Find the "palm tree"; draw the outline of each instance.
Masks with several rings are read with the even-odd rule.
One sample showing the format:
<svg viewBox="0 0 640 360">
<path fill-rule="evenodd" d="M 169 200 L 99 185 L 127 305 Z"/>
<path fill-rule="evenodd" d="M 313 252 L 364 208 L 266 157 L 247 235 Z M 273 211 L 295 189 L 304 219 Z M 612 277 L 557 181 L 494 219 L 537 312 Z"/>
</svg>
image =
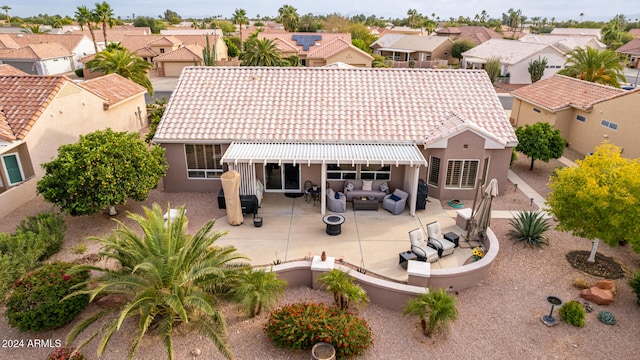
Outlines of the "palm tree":
<svg viewBox="0 0 640 360">
<path fill-rule="evenodd" d="M 132 359 L 143 337 L 150 332 L 157 333 L 166 347 L 168 359 L 173 359 L 172 332 L 177 325 L 188 323 L 209 339 L 228 360 L 233 358 L 226 335 L 226 324 L 215 303 L 222 290 L 237 282 L 240 274 L 248 269 L 248 265 L 241 262 L 246 258 L 238 253 L 233 246 L 217 246 L 216 242 L 225 232 L 212 232 L 215 220 L 210 221 L 193 236 L 186 233 L 187 225 L 184 208 L 178 209 L 178 217 L 165 222 L 162 208 L 155 203 L 151 209 L 143 207 L 145 215 L 129 213 L 128 218 L 140 226 L 143 236 L 116 219 L 118 228 L 113 235 L 103 238 L 91 238 L 102 245 L 100 255 L 120 265 L 120 269 L 106 268 L 84 265 L 77 266 L 73 271 L 92 270 L 102 273 L 100 277 L 86 281 L 95 285 L 89 290 L 78 290 L 67 297 L 88 293 L 92 301 L 103 294 L 119 294 L 128 300 L 120 309 L 106 309 L 77 324 L 68 335 L 67 343 L 73 342 L 83 330 L 99 319 L 110 313 L 119 311 L 119 316 L 112 317 L 106 325 L 97 330 L 78 347 L 81 348 L 98 335 L 103 335 L 98 351 L 99 356 L 103 353 L 112 336 L 127 319 L 134 319 L 137 328 L 134 334 L 128 357 Z"/>
<path fill-rule="evenodd" d="M 30 25 L 20 31 L 23 33 L 34 34 L 43 34 L 51 32 L 49 31 L 51 30 L 41 28 L 41 25 Z"/>
<path fill-rule="evenodd" d="M 235 11 L 233 14 L 232 19 L 232 23 L 234 24 L 238 24 L 239 26 L 240 38 L 240 51 L 243 51 L 243 40 L 242 33 L 243 25 L 244 25 L 248 24 L 248 20 L 245 9 L 235 9 Z"/>
<path fill-rule="evenodd" d="M 582 24 L 583 20 L 584 13 L 581 12 L 579 16 L 580 16 L 580 21 Z"/>
<path fill-rule="evenodd" d="M 102 28 L 105 47 L 108 43 L 107 38 L 107 32 L 106 30 L 107 26 L 112 27 L 115 23 L 114 13 L 113 10 L 107 2 L 103 1 L 102 3 L 96 3 L 93 12 L 96 22 L 102 23 Z"/>
<path fill-rule="evenodd" d="M 93 13 L 85 6 L 78 6 L 75 15 L 75 19 L 83 30 L 84 25 L 87 25 L 94 45 L 95 52 L 98 53 L 98 48 L 92 24 L 93 20 Z"/>
<path fill-rule="evenodd" d="M 283 66 L 283 60 L 280 52 L 273 41 L 269 39 L 261 39 L 253 38 L 248 40 L 245 46 L 245 51 L 241 53 L 240 58 L 242 61 L 241 66 Z"/>
<path fill-rule="evenodd" d="M 284 5 L 278 9 L 278 14 L 279 12 L 280 21 L 283 25 L 286 31 L 293 32 L 297 30 L 299 24 L 300 18 L 298 12 L 297 14 L 297 9 L 290 5 Z"/>
<path fill-rule="evenodd" d="M 13 9 L 7 5 L 4 5 L 0 7 L 0 9 L 1 9 L 5 11 L 6 18 L 8 23 L 10 24 L 9 10 Z"/>
<path fill-rule="evenodd" d="M 263 270 L 254 270 L 244 273 L 238 285 L 233 288 L 230 292 L 233 298 L 237 301 L 250 318 L 260 315 L 263 308 L 268 308 L 278 301 L 278 295 L 283 294 L 283 288 L 286 284 L 286 281 L 279 279 L 274 272 L 267 272 Z"/>
<path fill-rule="evenodd" d="M 86 63 L 86 67 L 92 71 L 102 73 L 103 75 L 114 73 L 118 74 L 146 88 L 150 95 L 153 95 L 153 88 L 150 81 L 147 76 L 147 72 L 153 65 L 126 49 L 115 49 L 110 51 L 105 50 L 96 54 L 95 58 Z"/>
<path fill-rule="evenodd" d="M 588 47 L 585 49 L 581 48 L 577 48 L 567 53 L 568 59 L 565 63 L 566 67 L 557 73 L 568 76 L 591 82 L 614 86 L 619 88 L 620 84 L 619 80 L 625 82 L 624 70 L 616 53 L 610 50 L 600 50 Z"/>
<path fill-rule="evenodd" d="M 403 311 L 402 315 L 417 316 L 420 320 L 421 327 L 425 336 L 430 337 L 437 328 L 444 325 L 448 322 L 457 319 L 458 311 L 455 305 L 456 301 L 455 297 L 447 293 L 445 289 L 437 289 L 408 300 L 407 305 Z"/>
<path fill-rule="evenodd" d="M 347 310 L 351 302 L 357 304 L 366 304 L 369 300 L 365 290 L 358 285 L 354 283 L 352 278 L 345 272 L 338 269 L 334 269 L 324 273 L 318 277 L 318 282 L 326 286 L 328 291 L 333 294 L 335 306 L 343 310 Z"/>
</svg>

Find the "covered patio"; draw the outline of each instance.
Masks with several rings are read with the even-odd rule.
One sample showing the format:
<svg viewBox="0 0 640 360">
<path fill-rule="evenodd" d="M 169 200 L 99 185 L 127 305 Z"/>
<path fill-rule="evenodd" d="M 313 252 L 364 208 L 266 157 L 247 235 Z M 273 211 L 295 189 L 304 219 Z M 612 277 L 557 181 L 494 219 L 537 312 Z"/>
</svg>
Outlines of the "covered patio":
<svg viewBox="0 0 640 360">
<path fill-rule="evenodd" d="M 407 282 L 407 271 L 400 267 L 398 254 L 410 249 L 409 231 L 420 227 L 426 233 L 426 224 L 435 221 L 439 221 L 443 234 L 450 231 L 462 236 L 465 232 L 456 225 L 456 220 L 443 210 L 439 200 L 431 198 L 425 210 L 416 212 L 416 216 L 395 216 L 380 207 L 377 211 L 354 211 L 350 202 L 346 212 L 341 214 L 345 218 L 341 234 L 336 236 L 328 235 L 317 204 L 305 201 L 304 197 L 290 198 L 281 193 L 266 193 L 258 214 L 263 220 L 262 227 L 254 227 L 251 216 L 246 214 L 244 224 L 237 226 L 229 225 L 225 217 L 218 219 L 215 228 L 219 231 L 229 231 L 218 242 L 222 244 L 234 245 L 239 251 L 249 257 L 253 266 L 267 265 L 279 260 L 283 262 L 303 259 L 326 252 L 328 256 L 336 258 L 366 270 L 368 274 L 373 273 L 400 282 Z M 461 266 L 471 257 L 471 249 L 461 236 L 460 245 L 452 255 L 445 256 L 430 264 L 432 269 L 443 269 Z M 408 215 L 409 209 L 406 209 L 404 215 Z"/>
</svg>

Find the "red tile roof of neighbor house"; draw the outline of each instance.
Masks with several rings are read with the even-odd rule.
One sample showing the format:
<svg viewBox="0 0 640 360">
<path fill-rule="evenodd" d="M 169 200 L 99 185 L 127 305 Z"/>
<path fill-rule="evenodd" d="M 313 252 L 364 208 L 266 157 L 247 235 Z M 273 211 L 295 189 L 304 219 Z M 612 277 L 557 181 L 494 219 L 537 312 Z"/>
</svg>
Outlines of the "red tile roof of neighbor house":
<svg viewBox="0 0 640 360">
<path fill-rule="evenodd" d="M 21 46 L 25 46 L 33 44 L 46 43 L 56 43 L 61 45 L 69 51 L 73 51 L 80 43 L 85 36 L 81 34 L 10 34 L 11 38 L 18 44 Z"/>
<path fill-rule="evenodd" d="M 0 76 L 0 107 L 5 117 L 0 121 L 0 139 L 8 141 L 12 141 L 18 139 L 23 139 L 30 129 L 62 87 L 69 79 L 62 76 L 41 76 L 30 75 L 26 76 Z"/>
<path fill-rule="evenodd" d="M 341 52 L 342 51 L 351 48 L 361 53 L 365 56 L 374 59 L 371 55 L 354 46 L 349 42 L 341 38 L 337 38 L 313 50 L 308 52 L 307 56 L 308 60 L 310 58 L 326 59 Z"/>
<path fill-rule="evenodd" d="M 146 88 L 136 83 L 117 74 L 110 74 L 78 83 L 78 85 L 95 94 L 104 99 L 107 108 L 132 97 L 147 92 Z"/>
<path fill-rule="evenodd" d="M 553 112 L 572 107 L 588 110 L 592 108 L 594 104 L 614 98 L 629 93 L 628 91 L 609 86 L 602 85 L 557 74 L 553 76 L 516 90 L 512 92 L 513 96 L 522 100 L 547 109 Z"/>
<path fill-rule="evenodd" d="M 12 49 L 19 48 L 20 46 L 21 45 L 14 41 L 10 34 L 0 34 L 0 49 Z"/>
<path fill-rule="evenodd" d="M 505 143 L 515 144 L 517 139 L 486 72 L 479 70 L 443 70 L 409 69 L 258 67 L 185 67 L 154 139 L 159 142 L 182 142 L 215 140 L 343 142 L 347 143 L 380 142 L 426 143 L 429 139 L 465 126 L 473 130 L 480 129 Z"/>
<path fill-rule="evenodd" d="M 437 35 L 455 35 L 455 40 L 462 39 L 466 39 L 472 42 L 477 45 L 487 41 L 493 38 L 503 38 L 503 35 L 491 29 L 481 26 L 463 26 L 459 27 L 444 28 L 436 31 Z"/>
<path fill-rule="evenodd" d="M 6 64 L 0 64 L 0 76 L 15 76 L 30 75 L 25 72 L 10 65 Z"/>
<path fill-rule="evenodd" d="M 34 44 L 25 46 L 18 49 L 2 50 L 0 53 L 3 58 L 18 59 L 34 59 L 43 60 L 66 57 L 72 57 L 72 53 L 60 44 L 54 43 L 43 43 L 41 44 Z"/>
<path fill-rule="evenodd" d="M 263 39 L 267 38 L 273 41 L 279 39 L 295 47 L 298 51 L 298 55 L 304 55 L 317 49 L 316 45 L 305 50 L 303 46 L 301 45 L 298 46 L 296 40 L 293 39 L 294 36 L 320 36 L 321 38 L 318 42 L 320 46 L 324 46 L 337 38 L 341 38 L 351 44 L 351 33 L 266 33 L 262 32 L 258 34 L 258 39 Z"/>
<path fill-rule="evenodd" d="M 171 61 L 179 61 L 183 62 L 188 61 L 193 61 L 195 62 L 203 60 L 203 56 L 202 52 L 204 48 L 202 46 L 195 44 L 184 46 L 170 52 L 159 55 L 154 58 L 154 62 Z"/>
<path fill-rule="evenodd" d="M 617 53 L 630 54 L 640 54 L 640 38 L 635 38 L 615 50 Z"/>
</svg>

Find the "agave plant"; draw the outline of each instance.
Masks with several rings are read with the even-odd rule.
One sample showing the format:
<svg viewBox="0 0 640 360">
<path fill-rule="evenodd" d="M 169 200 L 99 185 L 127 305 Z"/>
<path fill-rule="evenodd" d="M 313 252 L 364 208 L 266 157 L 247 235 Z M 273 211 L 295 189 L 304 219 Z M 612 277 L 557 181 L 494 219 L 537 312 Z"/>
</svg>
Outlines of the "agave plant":
<svg viewBox="0 0 640 360">
<path fill-rule="evenodd" d="M 548 238 L 543 234 L 550 229 L 550 225 L 548 219 L 545 219 L 543 215 L 540 211 L 522 211 L 514 218 L 510 220 L 510 224 L 514 227 L 506 233 L 515 241 L 523 241 L 527 245 L 539 247 L 543 245 L 548 245 Z"/>
</svg>

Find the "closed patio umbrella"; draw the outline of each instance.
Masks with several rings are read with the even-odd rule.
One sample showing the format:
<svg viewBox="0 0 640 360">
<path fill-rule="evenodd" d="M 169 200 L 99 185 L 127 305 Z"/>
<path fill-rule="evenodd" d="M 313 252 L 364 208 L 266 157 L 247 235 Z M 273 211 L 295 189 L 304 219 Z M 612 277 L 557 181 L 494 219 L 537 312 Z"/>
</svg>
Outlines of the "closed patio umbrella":
<svg viewBox="0 0 640 360">
<path fill-rule="evenodd" d="M 494 178 L 489 182 L 485 188 L 480 205 L 474 214 L 472 214 L 472 219 L 467 238 L 469 240 L 478 240 L 486 238 L 486 230 L 490 224 L 491 214 L 491 204 L 494 197 L 498 195 L 498 189 L 497 180 Z"/>
</svg>

